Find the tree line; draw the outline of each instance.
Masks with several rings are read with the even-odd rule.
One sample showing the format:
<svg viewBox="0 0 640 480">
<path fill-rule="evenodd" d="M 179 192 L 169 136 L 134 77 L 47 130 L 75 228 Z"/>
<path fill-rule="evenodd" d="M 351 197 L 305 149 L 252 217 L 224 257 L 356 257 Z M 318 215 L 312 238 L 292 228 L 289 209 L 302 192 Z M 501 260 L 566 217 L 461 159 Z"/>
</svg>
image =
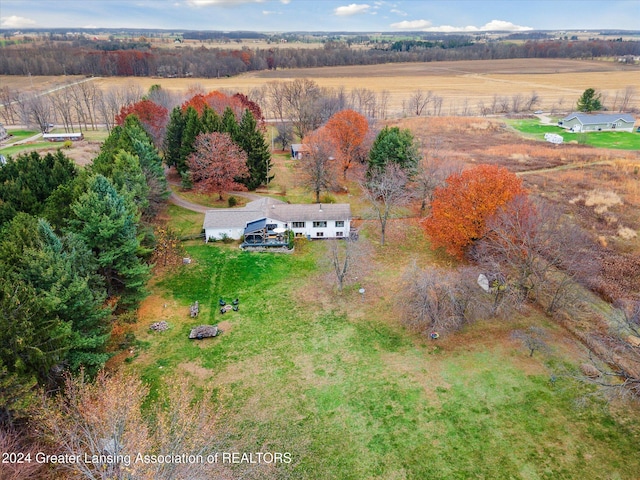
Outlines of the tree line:
<svg viewBox="0 0 640 480">
<path fill-rule="evenodd" d="M 92 165 L 80 170 L 61 150 L 41 156 L 37 151 L 10 157 L 0 171 L 0 274 L 1 282 L 0 297 L 0 422 L 8 426 L 23 417 L 37 385 L 55 389 L 59 384 L 65 371 L 95 374 L 110 356 L 106 350 L 114 325 L 130 316 L 146 293 L 145 285 L 150 273 L 150 257 L 156 242 L 151 221 L 169 193 L 159 153 L 136 116 L 128 116 L 122 124 L 114 128 Z"/>
<path fill-rule="evenodd" d="M 329 66 L 366 65 L 403 62 L 423 62 L 457 60 L 479 60 L 521 58 L 590 58 L 633 55 L 640 55 L 640 41 L 615 42 L 600 40 L 577 41 L 573 40 L 529 40 L 522 43 L 514 43 L 507 41 L 485 42 L 456 41 L 443 42 L 428 42 L 400 43 L 375 47 L 368 49 L 351 49 L 348 43 L 338 43 L 318 49 L 290 48 L 245 49 L 231 50 L 227 49 L 183 46 L 178 50 L 138 46 L 133 48 L 110 50 L 104 46 L 92 45 L 76 45 L 66 42 L 46 42 L 36 48 L 29 46 L 14 45 L 0 48 L 0 74 L 11 75 L 66 75 L 192 77 L 213 78 L 237 75 L 248 71 Z"/>
</svg>

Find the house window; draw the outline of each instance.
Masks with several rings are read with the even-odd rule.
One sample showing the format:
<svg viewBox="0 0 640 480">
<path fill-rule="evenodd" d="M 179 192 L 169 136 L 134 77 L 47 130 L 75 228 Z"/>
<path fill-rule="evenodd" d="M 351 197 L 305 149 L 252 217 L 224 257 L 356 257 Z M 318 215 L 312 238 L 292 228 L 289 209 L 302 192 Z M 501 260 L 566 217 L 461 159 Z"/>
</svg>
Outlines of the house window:
<svg viewBox="0 0 640 480">
<path fill-rule="evenodd" d="M 305 222 L 292 222 L 292 228 L 305 228 Z"/>
<path fill-rule="evenodd" d="M 316 228 L 326 228 L 327 226 L 327 222 L 325 221 L 314 221 L 313 223 L 313 227 Z"/>
<path fill-rule="evenodd" d="M 324 233 L 322 232 L 316 232 L 316 237 L 323 237 L 324 235 Z"/>
<path fill-rule="evenodd" d="M 344 221 L 336 221 L 335 224 L 336 227 L 344 227 Z"/>
<path fill-rule="evenodd" d="M 336 232 L 336 237 L 343 237 L 343 232 L 339 231 L 340 232 Z"/>
<path fill-rule="evenodd" d="M 267 231 L 271 231 L 276 229 L 277 228 L 277 224 L 268 224 L 266 225 Z"/>
</svg>

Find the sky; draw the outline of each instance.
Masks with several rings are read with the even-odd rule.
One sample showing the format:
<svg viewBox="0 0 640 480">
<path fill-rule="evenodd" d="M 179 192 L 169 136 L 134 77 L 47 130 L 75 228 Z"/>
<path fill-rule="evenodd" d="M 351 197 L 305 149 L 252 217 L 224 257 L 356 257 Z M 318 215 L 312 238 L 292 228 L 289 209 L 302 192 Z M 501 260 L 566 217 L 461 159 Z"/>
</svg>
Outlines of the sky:
<svg viewBox="0 0 640 480">
<path fill-rule="evenodd" d="M 640 0 L 400 0 L 396 1 L 374 0 L 130 0 L 0 0 L 0 29 L 48 28 L 136 28 L 232 31 L 243 30 L 262 32 L 312 31 L 337 32 L 465 31 L 474 32 L 495 30 L 512 31 L 543 30 L 597 30 L 601 29 L 640 30 Z"/>
</svg>

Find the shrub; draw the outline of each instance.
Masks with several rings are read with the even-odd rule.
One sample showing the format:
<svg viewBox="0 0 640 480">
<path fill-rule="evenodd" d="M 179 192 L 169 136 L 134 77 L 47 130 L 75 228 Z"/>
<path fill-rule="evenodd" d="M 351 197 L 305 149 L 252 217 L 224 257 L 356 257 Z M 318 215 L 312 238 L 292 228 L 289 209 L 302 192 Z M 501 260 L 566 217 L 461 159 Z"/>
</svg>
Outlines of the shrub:
<svg viewBox="0 0 640 480">
<path fill-rule="evenodd" d="M 237 197 L 231 196 L 228 199 L 228 206 L 230 207 L 234 207 L 236 206 L 238 202 L 236 198 Z"/>
<path fill-rule="evenodd" d="M 69 149 L 71 148 L 73 144 L 71 140 L 66 140 L 65 142 L 64 140 L 63 147 L 65 149 Z"/>
</svg>

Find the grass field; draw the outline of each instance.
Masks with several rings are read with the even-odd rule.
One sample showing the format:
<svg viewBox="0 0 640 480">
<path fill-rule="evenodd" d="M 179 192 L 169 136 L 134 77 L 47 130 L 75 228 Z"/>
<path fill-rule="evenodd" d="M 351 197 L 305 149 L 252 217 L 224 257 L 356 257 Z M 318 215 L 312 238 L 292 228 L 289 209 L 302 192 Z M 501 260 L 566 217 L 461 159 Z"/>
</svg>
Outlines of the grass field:
<svg viewBox="0 0 640 480">
<path fill-rule="evenodd" d="M 375 272 L 363 280 L 368 292 L 364 301 L 353 288 L 337 298 L 323 283 L 316 263 L 325 245 L 316 241 L 291 255 L 241 253 L 235 246 L 191 244 L 186 250 L 194 261 L 159 279 L 140 312 L 138 354 L 129 365 L 155 388 L 164 377 L 173 373 L 189 376 L 195 384 L 214 384 L 221 412 L 219 450 L 244 452 L 275 451 L 292 452 L 293 463 L 276 466 L 237 465 L 236 477 L 316 479 L 413 478 L 634 479 L 640 468 L 637 447 L 640 437 L 637 418 L 594 401 L 578 404 L 586 388 L 563 375 L 550 382 L 556 367 L 574 364 L 582 353 L 568 338 L 538 315 L 474 325 L 454 337 L 433 342 L 404 331 L 398 323 L 395 280 L 408 261 L 406 248 L 398 244 L 374 253 Z M 554 352 L 550 357 L 530 356 L 510 338 L 509 331 L 535 322 L 545 328 Z M 196 342 L 186 339 L 192 325 L 216 323 L 225 331 L 220 337 Z M 221 315 L 217 311 L 218 298 L 240 298 L 240 311 Z M 150 333 L 148 323 L 165 318 L 172 327 L 165 333 Z M 188 316 L 188 305 L 199 299 L 202 315 L 195 321 Z M 411 255 L 427 262 L 432 253 L 415 248 Z M 172 210 L 172 224 L 185 222 L 181 212 Z"/>
<path fill-rule="evenodd" d="M 602 148 L 606 148 L 632 150 L 640 150 L 640 134 L 636 132 L 601 132 L 579 133 L 573 133 L 559 127 L 552 125 L 541 124 L 537 119 L 526 119 L 506 121 L 517 130 L 539 140 L 544 140 L 544 133 L 555 133 L 561 135 L 565 142 L 577 142 L 581 144 Z"/>
</svg>

